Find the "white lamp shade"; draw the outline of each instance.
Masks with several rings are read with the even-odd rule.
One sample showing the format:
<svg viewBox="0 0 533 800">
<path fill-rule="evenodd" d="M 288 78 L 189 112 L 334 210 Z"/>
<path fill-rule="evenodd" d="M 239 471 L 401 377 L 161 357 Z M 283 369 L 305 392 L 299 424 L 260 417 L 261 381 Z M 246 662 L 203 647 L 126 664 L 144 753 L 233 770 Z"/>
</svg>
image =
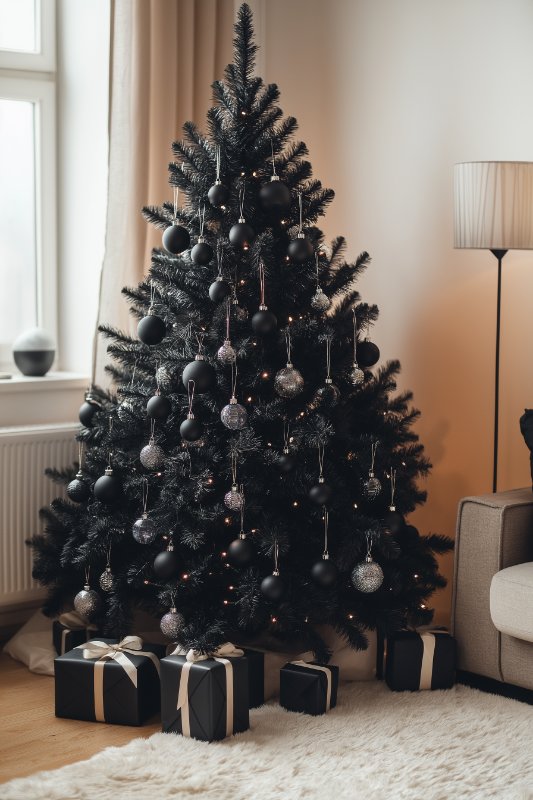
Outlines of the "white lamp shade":
<svg viewBox="0 0 533 800">
<path fill-rule="evenodd" d="M 454 248 L 513 249 L 533 249 L 533 162 L 514 162 L 481 161 L 455 164 L 454 176 L 455 215 L 454 226 Z"/>
</svg>

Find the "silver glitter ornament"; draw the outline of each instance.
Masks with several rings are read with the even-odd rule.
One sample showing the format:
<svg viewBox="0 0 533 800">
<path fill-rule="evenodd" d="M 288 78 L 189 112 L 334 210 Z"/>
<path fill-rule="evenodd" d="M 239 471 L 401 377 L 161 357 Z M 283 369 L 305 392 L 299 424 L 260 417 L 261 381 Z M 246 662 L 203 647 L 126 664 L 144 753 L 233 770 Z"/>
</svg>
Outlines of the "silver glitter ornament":
<svg viewBox="0 0 533 800">
<path fill-rule="evenodd" d="M 163 616 L 160 622 L 160 628 L 163 635 L 172 640 L 175 640 L 179 634 L 185 622 L 183 615 L 177 611 L 176 607 L 171 607 L 169 611 Z"/>
<path fill-rule="evenodd" d="M 314 295 L 311 300 L 311 307 L 315 310 L 319 312 L 323 312 L 329 309 L 331 302 L 320 286 L 318 286 Z"/>
<path fill-rule="evenodd" d="M 375 499 L 380 494 L 382 489 L 381 482 L 375 477 L 373 472 L 370 471 L 368 479 L 363 482 L 363 491 L 366 497 L 370 499 Z"/>
<path fill-rule="evenodd" d="M 234 319 L 237 321 L 242 322 L 247 320 L 249 315 L 247 309 L 239 306 L 237 302 L 234 301 L 232 304 L 233 312 Z"/>
<path fill-rule="evenodd" d="M 236 484 L 233 484 L 230 491 L 227 492 L 224 497 L 224 502 L 227 507 L 231 510 L 235 511 L 240 510 L 243 504 L 243 495 L 239 492 Z"/>
<path fill-rule="evenodd" d="M 142 544 L 149 544 L 153 542 L 157 535 L 157 527 L 153 520 L 149 518 L 147 512 L 143 513 L 141 518 L 137 519 L 133 525 L 132 529 L 132 533 L 135 540 Z"/>
<path fill-rule="evenodd" d="M 165 365 L 162 365 L 157 368 L 155 375 L 157 385 L 162 389 L 169 391 L 173 389 L 175 381 L 174 380 L 174 376 L 171 370 Z"/>
<path fill-rule="evenodd" d="M 74 598 L 74 607 L 77 613 L 86 620 L 91 620 L 100 610 L 102 606 L 102 600 L 96 591 L 92 590 L 87 583 L 82 590 L 78 592 Z"/>
<path fill-rule="evenodd" d="M 99 584 L 102 590 L 106 592 L 112 591 L 114 584 L 114 577 L 109 566 L 107 566 L 104 571 L 101 575 L 99 579 Z"/>
<path fill-rule="evenodd" d="M 325 382 L 325 386 L 320 388 L 317 392 L 317 399 L 323 402 L 327 402 L 333 405 L 337 403 L 340 397 L 340 391 L 336 385 L 333 382 L 331 378 L 326 378 Z"/>
<path fill-rule="evenodd" d="M 364 371 L 360 368 L 356 362 L 354 363 L 348 377 L 351 384 L 355 386 L 359 386 L 363 384 L 365 379 Z"/>
<path fill-rule="evenodd" d="M 225 339 L 223 345 L 218 349 L 217 354 L 217 358 L 221 363 L 228 364 L 234 363 L 236 359 L 236 352 L 232 346 L 229 339 Z"/>
<path fill-rule="evenodd" d="M 291 362 L 288 362 L 286 367 L 278 371 L 275 377 L 274 383 L 274 387 L 279 396 L 289 399 L 295 397 L 302 392 L 304 385 L 304 380 L 300 372 L 294 368 Z"/>
<path fill-rule="evenodd" d="M 383 572 L 381 567 L 378 563 L 374 562 L 371 556 L 367 555 L 365 561 L 358 564 L 354 567 L 351 577 L 352 583 L 355 589 L 364 593 L 369 593 L 377 591 L 382 585 L 384 578 Z"/>
<path fill-rule="evenodd" d="M 141 450 L 140 457 L 141 464 L 147 469 L 152 470 L 157 470 L 163 467 L 165 457 L 165 452 L 160 446 L 155 444 L 153 439 L 150 439 L 149 443 Z"/>
<path fill-rule="evenodd" d="M 118 407 L 117 413 L 120 420 L 125 423 L 130 422 L 132 417 L 135 413 L 135 403 L 131 398 L 127 398 L 122 401 Z"/>
<path fill-rule="evenodd" d="M 221 410 L 221 421 L 229 430 L 241 430 L 247 425 L 248 417 L 247 411 L 242 405 L 238 403 L 236 397 L 232 396 L 229 403 Z"/>
</svg>

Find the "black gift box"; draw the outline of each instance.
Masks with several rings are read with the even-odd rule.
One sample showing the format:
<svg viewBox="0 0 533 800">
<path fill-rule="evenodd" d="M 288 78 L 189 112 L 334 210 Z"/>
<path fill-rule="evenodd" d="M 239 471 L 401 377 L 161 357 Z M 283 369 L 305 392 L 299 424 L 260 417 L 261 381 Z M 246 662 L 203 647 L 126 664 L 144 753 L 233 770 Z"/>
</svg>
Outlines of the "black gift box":
<svg viewBox="0 0 533 800">
<path fill-rule="evenodd" d="M 336 706 L 339 675 L 339 667 L 332 665 L 324 665 L 317 662 L 310 662 L 306 665 L 302 662 L 289 662 L 281 669 L 280 680 L 280 705 L 290 711 L 302 712 L 312 715 L 320 715 L 327 712 L 328 682 L 330 686 L 330 709 Z M 329 671 L 329 681 L 328 675 L 324 670 Z"/>
<path fill-rule="evenodd" d="M 121 664 L 115 660 L 110 658 L 103 660 L 83 658 L 83 647 L 78 647 L 54 659 L 55 675 L 55 713 L 57 717 L 91 721 L 97 721 L 95 693 L 96 689 L 95 672 L 103 667 L 103 719 L 98 720 L 113 724 L 119 724 L 137 726 L 160 710 L 160 686 L 158 670 L 151 658 L 140 653 L 151 652 L 159 659 L 164 655 L 165 646 L 142 643 L 142 651 L 123 653 L 135 667 L 137 678 L 137 688 L 133 683 Z M 116 645 L 118 639 L 97 639 L 97 641 Z"/>
<path fill-rule="evenodd" d="M 99 637 L 99 629 L 95 626 L 77 627 L 73 628 L 63 624 L 58 620 L 54 620 L 52 628 L 52 638 L 55 651 L 59 656 L 88 641 Z"/>
<path fill-rule="evenodd" d="M 385 681 L 392 691 L 417 691 L 421 689 L 449 689 L 454 685 L 456 665 L 456 641 L 447 631 L 401 631 L 388 636 L 385 669 Z"/>
<path fill-rule="evenodd" d="M 224 657 L 231 664 L 231 674 L 227 675 L 225 664 L 212 658 L 194 662 L 187 662 L 186 657 L 179 655 L 171 655 L 161 660 L 161 715 L 163 732 L 178 733 L 206 741 L 222 740 L 227 736 L 227 680 L 232 679 L 233 695 L 233 722 L 230 733 L 237 733 L 249 729 L 248 662 L 246 657 Z M 187 680 L 187 704 L 188 714 L 183 715 L 178 706 L 180 687 L 182 680 Z"/>
</svg>

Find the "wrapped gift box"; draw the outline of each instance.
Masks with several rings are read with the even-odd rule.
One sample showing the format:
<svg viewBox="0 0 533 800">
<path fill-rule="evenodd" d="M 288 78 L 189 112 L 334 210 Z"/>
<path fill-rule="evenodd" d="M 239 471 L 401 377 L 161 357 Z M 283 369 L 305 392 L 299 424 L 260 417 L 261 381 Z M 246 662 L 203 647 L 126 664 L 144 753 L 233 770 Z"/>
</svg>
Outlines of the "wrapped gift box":
<svg viewBox="0 0 533 800">
<path fill-rule="evenodd" d="M 385 681 L 392 691 L 415 691 L 425 689 L 449 689 L 455 684 L 456 656 L 456 641 L 446 630 L 424 631 L 401 631 L 387 636 L 385 668 Z"/>
<path fill-rule="evenodd" d="M 98 627 L 85 621 L 75 611 L 63 613 L 58 619 L 53 621 L 52 630 L 52 640 L 55 651 L 58 655 L 62 655 L 80 645 L 92 639 L 98 638 L 100 634 Z"/>
<path fill-rule="evenodd" d="M 282 668 L 295 655 L 254 648 L 244 648 L 244 653 L 248 660 L 249 694 L 249 709 L 255 708 L 263 704 L 270 699 L 280 695 L 280 672 Z M 297 658 L 304 660 L 313 658 L 311 653 L 305 653 Z"/>
<path fill-rule="evenodd" d="M 173 654 L 161 660 L 161 715 L 163 732 L 176 733 L 206 741 L 220 740 L 249 728 L 248 667 L 248 659 L 243 656 L 230 656 L 221 649 L 213 657 Z"/>
<path fill-rule="evenodd" d="M 325 713 L 336 706 L 339 677 L 339 667 L 332 665 L 323 665 L 316 662 L 293 661 L 288 663 L 282 668 L 280 678 L 280 704 L 289 711 L 303 712 L 312 715 L 320 715 Z"/>
<path fill-rule="evenodd" d="M 160 709 L 159 659 L 164 654 L 165 646 L 144 644 L 139 637 L 129 636 L 120 642 L 115 639 L 94 639 L 55 659 L 55 713 L 58 717 L 138 726 Z"/>
</svg>

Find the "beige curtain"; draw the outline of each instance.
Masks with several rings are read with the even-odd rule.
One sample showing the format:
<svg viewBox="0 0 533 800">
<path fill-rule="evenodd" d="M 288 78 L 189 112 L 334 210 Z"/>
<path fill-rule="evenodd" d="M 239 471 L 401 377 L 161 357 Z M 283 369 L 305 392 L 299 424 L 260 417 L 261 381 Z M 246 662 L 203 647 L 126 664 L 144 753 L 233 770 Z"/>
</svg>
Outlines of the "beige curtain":
<svg viewBox="0 0 533 800">
<path fill-rule="evenodd" d="M 181 136 L 181 124 L 192 118 L 202 129 L 207 109 L 211 103 L 211 82 L 222 77 L 225 65 L 231 61 L 234 14 L 237 4 L 230 0 L 114 0 L 112 4 L 109 169 L 106 244 L 101 280 L 98 320 L 133 333 L 134 327 L 125 299 L 121 295 L 122 286 L 137 284 L 149 268 L 151 248 L 160 244 L 161 233 L 143 221 L 140 211 L 143 205 L 161 203 L 172 198 L 168 180 L 168 164 L 172 157 L 170 143 Z M 97 348 L 95 378 L 97 383 L 105 385 L 106 342 L 100 338 Z"/>
</svg>

